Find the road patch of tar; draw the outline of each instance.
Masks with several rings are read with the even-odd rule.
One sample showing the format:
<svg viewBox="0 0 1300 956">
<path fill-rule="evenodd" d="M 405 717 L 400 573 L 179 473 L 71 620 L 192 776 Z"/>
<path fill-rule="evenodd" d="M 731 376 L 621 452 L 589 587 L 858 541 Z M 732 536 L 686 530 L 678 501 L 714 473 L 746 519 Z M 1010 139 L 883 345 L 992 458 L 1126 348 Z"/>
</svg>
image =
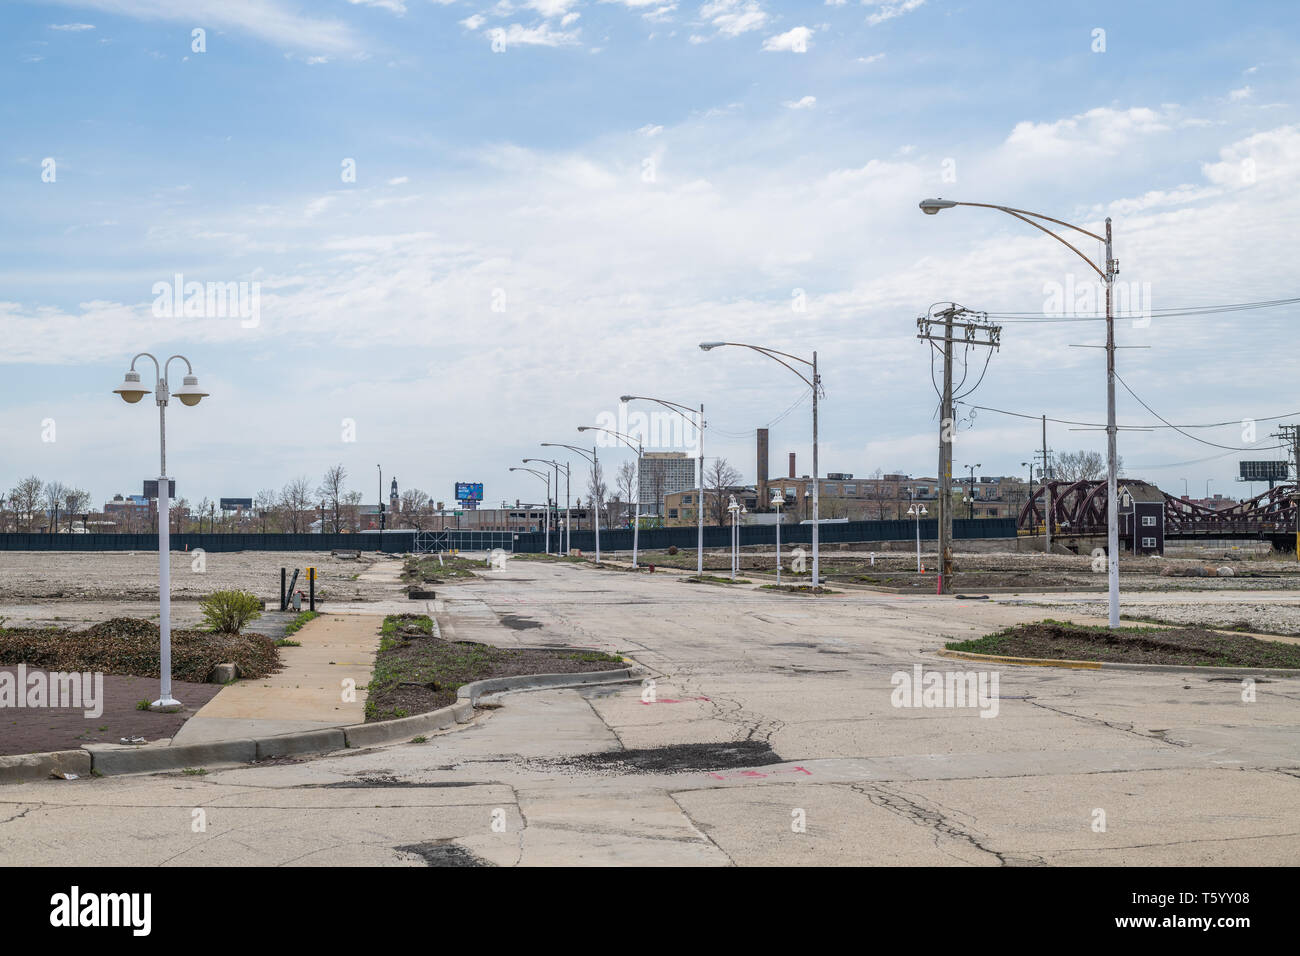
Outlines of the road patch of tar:
<svg viewBox="0 0 1300 956">
<path fill-rule="evenodd" d="M 507 627 L 516 630 L 523 630 L 537 628 L 543 626 L 540 622 L 514 614 L 505 614 L 500 616 L 501 623 Z"/>
<path fill-rule="evenodd" d="M 395 847 L 396 852 L 412 854 L 421 858 L 429 867 L 485 867 L 495 865 L 477 856 L 457 843 L 436 841 Z"/>
<path fill-rule="evenodd" d="M 553 769 L 570 769 L 581 772 L 596 773 L 682 773 L 758 767 L 786 762 L 764 741 L 740 741 L 667 745 L 662 747 L 589 753 L 559 758 L 546 758 L 533 763 Z"/>
</svg>

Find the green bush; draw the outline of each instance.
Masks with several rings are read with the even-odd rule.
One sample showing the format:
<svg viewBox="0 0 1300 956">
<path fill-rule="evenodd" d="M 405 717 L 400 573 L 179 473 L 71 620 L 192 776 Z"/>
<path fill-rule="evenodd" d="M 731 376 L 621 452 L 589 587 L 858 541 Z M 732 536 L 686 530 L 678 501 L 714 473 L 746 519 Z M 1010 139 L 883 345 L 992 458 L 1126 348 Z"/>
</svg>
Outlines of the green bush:
<svg viewBox="0 0 1300 956">
<path fill-rule="evenodd" d="M 209 630 L 219 633 L 237 634 L 249 622 L 261 616 L 261 600 L 249 592 L 228 590 L 215 592 L 203 599 L 200 606 L 204 620 Z"/>
</svg>

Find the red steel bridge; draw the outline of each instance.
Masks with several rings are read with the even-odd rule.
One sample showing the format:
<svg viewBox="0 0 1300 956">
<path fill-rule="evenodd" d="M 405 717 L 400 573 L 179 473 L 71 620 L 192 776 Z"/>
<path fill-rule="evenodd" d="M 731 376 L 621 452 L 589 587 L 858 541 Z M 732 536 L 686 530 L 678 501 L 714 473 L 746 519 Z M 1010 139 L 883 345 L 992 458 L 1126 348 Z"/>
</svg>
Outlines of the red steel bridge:
<svg viewBox="0 0 1300 956">
<path fill-rule="evenodd" d="M 1248 500 L 1223 509 L 1213 509 L 1164 493 L 1165 537 L 1207 537 L 1268 537 L 1294 534 L 1296 530 L 1295 484 L 1283 484 Z M 1044 526 L 1049 500 L 1054 534 L 1105 535 L 1107 528 L 1107 484 L 1105 480 L 1082 480 L 1073 482 L 1053 481 L 1038 486 L 1018 514 L 1018 529 L 1025 531 L 1040 531 Z"/>
</svg>

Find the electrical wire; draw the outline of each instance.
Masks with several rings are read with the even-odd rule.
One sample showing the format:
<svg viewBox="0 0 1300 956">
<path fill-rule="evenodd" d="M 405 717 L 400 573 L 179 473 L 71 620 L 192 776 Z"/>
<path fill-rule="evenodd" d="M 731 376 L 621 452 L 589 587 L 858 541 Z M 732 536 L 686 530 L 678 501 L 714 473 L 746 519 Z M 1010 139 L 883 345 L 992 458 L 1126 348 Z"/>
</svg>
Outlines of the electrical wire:
<svg viewBox="0 0 1300 956">
<path fill-rule="evenodd" d="M 1114 313 L 1112 318 L 1163 318 L 1204 316 L 1300 304 L 1300 298 L 1281 299 L 1198 307 L 1175 307 Z M 989 318 L 1005 322 L 1070 322 L 1105 321 L 1105 313 L 1070 316 L 1046 316 L 1040 311 L 990 312 L 984 314 Z"/>
<path fill-rule="evenodd" d="M 1128 393 L 1152 415 L 1171 428 L 1188 438 L 1209 446 L 1234 451 L 1249 451 L 1270 450 L 1267 448 L 1258 448 L 1247 446 L 1232 446 L 1215 443 L 1199 438 L 1168 422 L 1157 413 L 1138 396 L 1116 372 L 1113 377 L 1122 384 Z M 1279 445 L 1270 447 L 1279 448 L 1287 446 Z"/>
</svg>

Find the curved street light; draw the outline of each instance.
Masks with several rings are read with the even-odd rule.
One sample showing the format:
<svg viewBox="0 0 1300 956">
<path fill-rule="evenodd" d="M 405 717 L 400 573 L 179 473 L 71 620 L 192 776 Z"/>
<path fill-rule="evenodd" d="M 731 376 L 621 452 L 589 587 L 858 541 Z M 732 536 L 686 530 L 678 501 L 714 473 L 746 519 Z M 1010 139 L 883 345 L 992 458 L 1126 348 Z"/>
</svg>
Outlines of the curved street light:
<svg viewBox="0 0 1300 956">
<path fill-rule="evenodd" d="M 598 431 L 610 434 L 636 452 L 637 456 L 635 500 L 635 513 L 632 568 L 637 570 L 639 555 L 640 491 L 640 471 L 643 449 L 639 440 L 620 432 L 599 426 L 577 426 L 578 432 Z"/>
<path fill-rule="evenodd" d="M 161 364 L 151 353 L 143 352 L 133 357 L 122 384 L 112 390 L 128 403 L 135 404 L 152 390 L 145 388 L 135 367 L 136 360 L 146 357 L 154 363 L 156 373 L 153 391 L 159 411 L 160 467 L 158 486 L 158 533 L 159 565 L 160 697 L 150 705 L 151 709 L 171 709 L 182 705 L 172 695 L 171 672 L 170 575 L 169 481 L 166 468 L 165 412 L 170 396 L 174 395 L 187 407 L 195 406 L 210 393 L 201 390 L 188 358 L 175 354 Z M 170 390 L 167 377 L 171 362 L 178 359 L 185 363 L 186 371 L 180 388 Z"/>
<path fill-rule="evenodd" d="M 650 401 L 665 407 L 696 427 L 699 437 L 697 515 L 698 534 L 697 543 L 697 575 L 703 576 L 704 501 L 705 465 L 704 461 L 703 442 L 705 424 L 703 403 L 696 409 L 670 401 L 643 396 L 623 395 L 620 400 L 625 403 L 636 400 Z M 694 422 L 685 414 L 689 413 L 698 416 Z"/>
<path fill-rule="evenodd" d="M 590 452 L 582 448 L 562 443 L 555 443 L 541 442 L 541 447 L 561 447 L 576 452 L 591 462 L 593 467 L 593 475 L 599 467 L 595 444 Z M 600 505 L 592 507 L 593 524 L 595 536 L 595 558 L 598 565 L 601 561 L 599 517 Z M 589 507 L 592 504 L 589 499 Z"/>
<path fill-rule="evenodd" d="M 570 520 L 570 466 L 566 463 L 562 464 L 554 460 L 525 458 L 521 460 L 526 464 L 534 462 L 548 464 L 554 467 L 556 479 L 556 508 L 558 520 L 558 480 L 561 468 L 563 468 L 566 480 L 566 498 L 565 529 L 564 536 L 560 536 L 557 528 L 557 547 L 563 547 L 567 553 L 570 540 L 569 534 Z"/>
<path fill-rule="evenodd" d="M 550 508 L 550 485 L 551 477 L 549 473 L 545 473 L 534 469 L 515 466 L 508 469 L 510 472 L 521 471 L 528 472 L 543 480 L 546 486 L 546 508 L 545 531 L 545 551 L 549 556 Z"/>
<path fill-rule="evenodd" d="M 708 351 L 719 347 L 730 346 L 747 348 L 769 357 L 792 372 L 812 389 L 812 423 L 813 427 L 812 448 L 813 457 L 812 496 L 813 515 L 812 538 L 813 566 L 811 574 L 813 587 L 819 583 L 819 522 L 818 405 L 821 384 L 817 362 L 817 351 L 813 352 L 810 360 L 769 348 L 744 343 L 713 341 L 700 343 L 701 350 Z M 784 359 L 810 366 L 811 379 Z"/>
<path fill-rule="evenodd" d="M 1113 256 L 1111 219 L 1106 217 L 1104 237 L 1076 225 L 1038 213 L 997 204 L 962 202 L 936 198 L 922 200 L 918 205 L 926 215 L 936 215 L 940 210 L 960 206 L 969 206 L 999 210 L 1040 230 L 1071 250 L 1099 275 L 1105 287 L 1106 354 L 1107 362 L 1107 423 L 1106 427 L 1108 451 L 1107 490 L 1109 625 L 1111 629 L 1120 627 L 1119 608 L 1119 594 L 1116 412 L 1115 407 L 1115 349 L 1113 303 L 1114 280 L 1119 271 L 1118 262 Z M 1104 243 L 1105 262 L 1100 265 L 1069 241 L 1035 220 L 1052 223 Z"/>
</svg>

